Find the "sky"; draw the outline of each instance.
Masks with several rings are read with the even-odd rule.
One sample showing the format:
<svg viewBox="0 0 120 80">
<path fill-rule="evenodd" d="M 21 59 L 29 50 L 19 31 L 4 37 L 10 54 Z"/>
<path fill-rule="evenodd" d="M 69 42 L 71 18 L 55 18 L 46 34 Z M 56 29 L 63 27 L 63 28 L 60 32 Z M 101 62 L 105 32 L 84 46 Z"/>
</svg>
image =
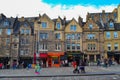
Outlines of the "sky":
<svg viewBox="0 0 120 80">
<path fill-rule="evenodd" d="M 10 16 L 14 17 L 18 16 L 19 17 L 25 16 L 26 17 L 35 17 L 39 15 L 40 13 L 41 15 L 45 13 L 52 19 L 55 18 L 57 18 L 59 15 L 62 19 L 65 15 L 66 17 L 66 19 L 72 19 L 74 17 L 77 21 L 77 19 L 80 15 L 83 19 L 85 21 L 87 13 L 89 12 L 90 13 L 95 13 L 102 12 L 102 10 L 105 10 L 107 12 L 112 12 L 114 8 L 117 8 L 120 3 L 120 1 L 118 0 L 0 0 L 0 13 L 2 13 L 6 15 L 8 17 L 12 17 Z"/>
</svg>

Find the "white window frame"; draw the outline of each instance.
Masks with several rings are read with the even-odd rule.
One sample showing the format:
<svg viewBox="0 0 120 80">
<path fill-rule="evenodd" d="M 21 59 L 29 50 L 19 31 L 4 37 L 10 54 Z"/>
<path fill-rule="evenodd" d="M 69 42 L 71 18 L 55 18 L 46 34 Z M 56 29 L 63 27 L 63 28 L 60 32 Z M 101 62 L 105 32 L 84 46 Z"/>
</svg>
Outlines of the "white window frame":
<svg viewBox="0 0 120 80">
<path fill-rule="evenodd" d="M 109 39 L 111 38 L 111 36 L 110 32 L 106 32 L 106 38 Z M 108 36 L 108 34 L 109 34 L 109 35 Z"/>
<path fill-rule="evenodd" d="M 113 28 L 114 27 L 114 23 L 112 22 L 109 23 L 110 28 Z"/>
<path fill-rule="evenodd" d="M 114 38 L 118 38 L 118 32 L 114 32 Z"/>
<path fill-rule="evenodd" d="M 111 50 L 111 44 L 109 43 L 108 42 L 107 47 L 108 51 L 112 51 Z M 110 50 L 109 49 L 110 46 Z"/>
<path fill-rule="evenodd" d="M 61 51 L 61 45 L 62 44 L 58 43 L 56 44 L 55 45 L 55 50 L 57 51 Z"/>
<path fill-rule="evenodd" d="M 59 29 L 60 29 L 61 25 L 60 22 L 57 22 L 56 24 L 56 28 Z"/>
<path fill-rule="evenodd" d="M 11 29 L 7 29 L 7 33 L 6 31 L 7 35 L 11 35 L 12 32 Z M 9 30 L 10 32 L 11 33 L 8 32 Z"/>
<path fill-rule="evenodd" d="M 42 27 L 43 28 L 47 28 L 47 22 L 43 22 L 41 23 Z"/>
<path fill-rule="evenodd" d="M 70 27 L 70 31 L 74 31 L 75 32 L 77 30 L 77 26 L 75 25 L 71 25 Z"/>
<path fill-rule="evenodd" d="M 116 51 L 118 51 L 119 45 L 120 44 L 116 43 L 114 44 L 114 48 L 115 52 Z M 115 50 L 115 49 L 116 46 L 118 48 Z"/>
<path fill-rule="evenodd" d="M 39 45 L 39 50 L 42 51 L 48 51 L 48 47 L 46 43 L 43 43 Z"/>
</svg>

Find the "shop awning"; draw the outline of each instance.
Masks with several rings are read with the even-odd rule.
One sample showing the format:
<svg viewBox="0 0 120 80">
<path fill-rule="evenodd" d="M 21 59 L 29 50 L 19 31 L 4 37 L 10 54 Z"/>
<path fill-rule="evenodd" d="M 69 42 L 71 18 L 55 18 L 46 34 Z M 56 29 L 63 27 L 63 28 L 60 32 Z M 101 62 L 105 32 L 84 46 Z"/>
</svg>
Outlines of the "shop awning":
<svg viewBox="0 0 120 80">
<path fill-rule="evenodd" d="M 120 55 L 120 52 L 107 52 L 107 54 L 112 56 L 116 55 Z"/>
<path fill-rule="evenodd" d="M 41 53 L 39 54 L 40 58 L 47 58 L 48 56 L 48 54 L 46 53 Z"/>
<path fill-rule="evenodd" d="M 60 56 L 64 55 L 64 52 L 48 52 L 48 55 L 51 56 Z"/>
</svg>

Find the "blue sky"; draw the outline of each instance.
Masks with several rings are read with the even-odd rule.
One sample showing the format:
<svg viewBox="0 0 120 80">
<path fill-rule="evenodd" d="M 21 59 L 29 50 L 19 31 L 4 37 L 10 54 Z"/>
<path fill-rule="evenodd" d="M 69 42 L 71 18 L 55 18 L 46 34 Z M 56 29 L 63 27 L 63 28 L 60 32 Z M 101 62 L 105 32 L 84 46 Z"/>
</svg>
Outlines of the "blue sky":
<svg viewBox="0 0 120 80">
<path fill-rule="evenodd" d="M 8 17 L 12 17 L 10 16 L 16 17 L 16 16 L 20 17 L 24 16 L 25 17 L 32 17 L 36 16 L 35 17 L 39 15 L 39 14 L 43 15 L 42 14 L 46 13 L 51 19 L 56 18 L 59 16 L 62 18 L 64 18 L 65 15 L 66 17 L 66 18 L 70 20 L 70 19 L 75 18 L 77 21 L 77 19 L 80 15 L 83 19 L 85 21 L 87 13 L 89 12 L 90 13 L 95 13 L 102 12 L 102 10 L 105 10 L 105 12 L 112 12 L 116 7 L 117 9 L 118 4 L 120 4 L 120 1 L 118 0 L 2 0 L 0 3 L 0 13 L 2 13 L 6 15 Z"/>
<path fill-rule="evenodd" d="M 101 6 L 110 5 L 115 4 L 119 4 L 120 2 L 120 0 L 41 0 L 44 2 L 49 4 L 56 5 L 60 4 L 69 6 L 70 5 L 81 5 L 85 6 L 88 5 Z"/>
</svg>

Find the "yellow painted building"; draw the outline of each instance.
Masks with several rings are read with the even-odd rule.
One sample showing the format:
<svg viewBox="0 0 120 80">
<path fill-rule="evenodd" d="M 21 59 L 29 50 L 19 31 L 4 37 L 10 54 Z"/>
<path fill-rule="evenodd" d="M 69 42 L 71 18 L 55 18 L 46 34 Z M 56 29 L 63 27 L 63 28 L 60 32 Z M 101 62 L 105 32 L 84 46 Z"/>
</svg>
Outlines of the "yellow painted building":
<svg viewBox="0 0 120 80">
<path fill-rule="evenodd" d="M 102 52 L 103 48 L 103 39 L 104 41 L 103 36 L 103 31 L 100 29 L 102 29 L 100 25 L 99 27 L 98 23 L 97 25 L 94 20 L 91 19 L 93 18 L 89 18 L 86 23 L 83 27 L 83 39 L 82 37 L 83 43 L 83 50 L 85 54 L 85 58 L 90 61 L 96 61 L 97 59 L 101 59 L 101 55 L 103 54 L 103 50 Z"/>
<path fill-rule="evenodd" d="M 77 22 L 74 18 L 71 20 L 67 23 L 66 22 L 67 26 L 66 24 L 64 31 L 65 35 L 64 33 L 65 37 L 65 42 L 64 40 L 65 44 L 65 50 L 68 56 L 68 61 L 72 61 L 74 59 L 77 61 L 84 58 L 81 57 L 83 57 L 82 48 L 83 44 L 82 46 L 82 26 L 80 26 L 79 22 Z"/>
<path fill-rule="evenodd" d="M 119 36 L 120 32 L 120 23 L 115 23 L 111 21 L 113 20 L 111 20 L 106 27 L 104 33 L 104 45 L 105 53 L 104 57 L 108 59 L 108 58 L 112 58 L 114 60 L 118 62 L 116 63 L 120 63 L 120 34 Z"/>
</svg>

